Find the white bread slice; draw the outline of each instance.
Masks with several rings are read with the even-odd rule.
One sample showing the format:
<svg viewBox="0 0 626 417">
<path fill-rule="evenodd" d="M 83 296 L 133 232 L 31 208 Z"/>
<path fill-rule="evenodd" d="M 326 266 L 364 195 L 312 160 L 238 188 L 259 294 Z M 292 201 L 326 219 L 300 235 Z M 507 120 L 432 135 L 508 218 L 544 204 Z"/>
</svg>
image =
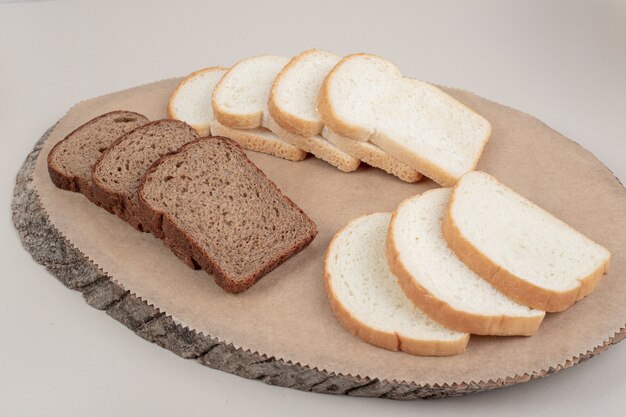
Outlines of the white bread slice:
<svg viewBox="0 0 626 417">
<path fill-rule="evenodd" d="M 507 297 L 471 271 L 451 250 L 444 239 L 441 230 L 441 223 L 451 192 L 450 188 L 438 188 L 410 198 L 402 202 L 394 213 L 388 230 L 386 253 L 390 269 L 398 278 L 398 282 L 406 294 L 418 307 L 432 318 L 445 326 L 457 330 L 482 335 L 497 335 L 502 336 L 521 335 L 530 336 L 536 332 L 544 317 L 545 312 L 521 305 Z"/>
<path fill-rule="evenodd" d="M 347 138 L 337 134 L 325 126 L 322 131 L 322 136 L 343 151 L 365 162 L 369 165 L 383 170 L 388 173 L 393 175 L 406 182 L 413 183 L 419 181 L 422 177 L 421 173 L 405 164 L 394 158 L 377 146 L 370 142 L 358 141 Z"/>
<path fill-rule="evenodd" d="M 234 65 L 224 76 L 213 91 L 212 103 L 216 119 L 224 126 L 240 129 L 251 129 L 261 127 L 264 114 L 267 108 L 267 101 L 272 84 L 277 75 L 288 62 L 288 58 L 271 55 L 264 55 L 249 58 L 241 61 Z"/>
<path fill-rule="evenodd" d="M 270 92 L 268 105 L 271 118 L 275 120 L 273 128 L 269 122 L 271 129 L 289 142 L 334 165 L 333 160 L 346 160 L 345 155 L 353 158 L 353 171 L 358 165 L 357 160 L 362 160 L 370 165 L 384 170 L 408 182 L 416 182 L 422 177 L 419 172 L 407 166 L 372 144 L 337 138 L 325 128 L 317 111 L 317 97 L 324 79 L 341 58 L 333 53 L 316 50 L 308 50 L 293 58 L 277 76 Z M 349 171 L 342 165 L 339 169 Z"/>
<path fill-rule="evenodd" d="M 168 118 L 179 120 L 185 122 L 194 128 L 200 136 L 207 136 L 211 134 L 210 124 L 214 119 L 211 102 L 212 92 L 214 88 L 228 70 L 227 68 L 217 67 L 209 67 L 198 71 L 194 72 L 182 80 L 170 97 L 168 104 L 167 111 Z"/>
<path fill-rule="evenodd" d="M 405 78 L 393 64 L 377 56 L 364 54 L 355 54 L 343 58 L 328 75 L 321 88 L 318 99 L 318 109 L 323 123 L 336 133 L 351 139 L 372 142 L 394 157 L 444 186 L 454 185 L 463 174 L 474 169 L 490 134 L 491 126 L 484 118 L 432 85 L 416 80 Z"/>
<path fill-rule="evenodd" d="M 322 126 L 315 108 L 319 89 L 324 78 L 341 58 L 331 53 L 315 50 L 308 50 L 292 58 L 276 77 L 269 92 L 268 105 L 268 113 L 265 114 L 264 125 L 288 142 L 306 151 L 346 172 L 356 171 L 361 161 L 343 151 L 319 135 Z"/>
<path fill-rule="evenodd" d="M 212 105 L 216 120 L 223 126 L 233 129 L 244 130 L 266 128 L 263 123 L 264 115 L 268 114 L 267 105 L 269 91 L 275 78 L 289 60 L 283 57 L 267 55 L 245 59 L 236 64 L 224 75 L 213 91 L 212 98 Z M 274 140 L 266 146 L 258 146 L 253 150 L 268 149 L 276 149 L 280 144 L 280 153 L 271 153 L 276 156 L 291 155 L 290 160 L 302 160 L 307 156 L 305 151 L 287 142 L 268 131 L 263 137 L 272 136 Z M 239 136 L 249 136 L 243 131 Z"/>
<path fill-rule="evenodd" d="M 230 138 L 246 149 L 270 154 L 298 162 L 306 157 L 306 153 L 282 141 L 266 129 L 252 129 L 244 130 L 227 128 L 215 120 L 211 102 L 214 89 L 229 69 L 218 67 L 210 67 L 191 74 L 180 82 L 177 88 L 170 97 L 167 112 L 169 118 L 180 120 L 189 123 L 201 136 L 214 135 Z"/>
<path fill-rule="evenodd" d="M 399 350 L 416 355 L 446 356 L 462 353 L 468 342 L 470 335 L 445 328 L 431 319 L 414 305 L 402 292 L 387 265 L 384 252 L 386 236 L 391 213 L 378 213 L 355 219 L 337 233 L 329 245 L 325 260 L 325 286 L 331 306 L 339 322 L 353 334 L 371 344 L 394 351 Z"/>
<path fill-rule="evenodd" d="M 305 51 L 291 59 L 278 75 L 275 80 L 270 91 L 268 104 L 269 112 L 276 122 L 285 129 L 295 134 L 306 137 L 312 137 L 321 133 L 323 124 L 316 109 L 319 90 L 326 76 L 342 58 L 332 53 L 313 49 Z"/>
<path fill-rule="evenodd" d="M 562 311 L 592 292 L 610 265 L 610 252 L 541 208 L 532 203 L 499 182 L 487 173 L 477 171 L 466 174 L 454 188 L 442 224 L 442 231 L 447 242 L 461 260 L 476 273 L 508 296 L 526 305 L 551 312 Z"/>
</svg>

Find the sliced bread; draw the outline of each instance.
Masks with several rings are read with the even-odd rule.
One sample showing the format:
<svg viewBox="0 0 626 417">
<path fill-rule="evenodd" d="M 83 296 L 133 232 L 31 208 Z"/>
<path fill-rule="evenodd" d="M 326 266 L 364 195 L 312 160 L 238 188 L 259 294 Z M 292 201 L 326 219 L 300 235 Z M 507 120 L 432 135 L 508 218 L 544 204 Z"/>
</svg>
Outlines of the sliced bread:
<svg viewBox="0 0 626 417">
<path fill-rule="evenodd" d="M 240 147 L 229 139 L 217 137 L 199 139 L 184 146 L 177 152 L 163 157 L 154 163 L 144 178 L 139 190 L 139 197 L 143 218 L 147 219 L 150 229 L 158 231 L 167 246 L 178 256 L 190 263 L 199 266 L 214 277 L 217 284 L 228 292 L 241 292 L 248 288 L 264 275 L 309 244 L 317 233 L 316 225 L 263 174 L 246 156 Z"/>
<path fill-rule="evenodd" d="M 264 125 L 284 140 L 312 154 L 345 172 L 350 172 L 356 170 L 360 164 L 360 160 L 343 151 L 320 135 L 322 124 L 316 109 L 317 96 L 323 80 L 341 58 L 333 54 L 317 50 L 308 50 L 291 59 L 287 65 L 282 69 L 273 82 L 269 95 L 268 104 L 268 114 L 264 115 Z"/>
<path fill-rule="evenodd" d="M 211 100 L 214 88 L 228 70 L 227 68 L 217 67 L 210 67 L 195 72 L 184 78 L 179 84 L 170 97 L 168 104 L 167 111 L 168 118 L 184 121 L 194 128 L 200 136 L 207 136 L 211 134 L 210 124 L 214 119 Z"/>
<path fill-rule="evenodd" d="M 318 99 L 318 109 L 323 123 L 336 133 L 351 139 L 365 141 L 369 140 L 392 156 L 444 186 L 452 186 L 465 173 L 474 169 L 490 134 L 491 128 L 489 122 L 473 111 L 432 85 L 416 80 L 405 78 L 393 64 L 377 56 L 364 54 L 357 54 L 344 57 L 327 76 L 321 88 Z"/>
<path fill-rule="evenodd" d="M 369 142 L 352 141 L 335 134 L 323 125 L 317 109 L 317 98 L 324 79 L 339 61 L 340 57 L 324 51 L 310 50 L 302 53 L 291 60 L 278 75 L 271 89 L 268 104 L 270 115 L 269 128 L 291 143 L 336 166 L 343 171 L 355 170 L 361 160 L 374 167 L 382 169 L 408 182 L 415 182 L 422 178 L 420 173 L 394 158 L 378 147 Z M 335 160 L 346 161 L 341 166 L 334 164 Z M 272 118 L 274 123 L 277 127 L 272 127 Z"/>
<path fill-rule="evenodd" d="M 304 52 L 292 58 L 276 77 L 269 93 L 268 108 L 271 115 L 279 125 L 295 134 L 306 137 L 311 137 L 319 134 L 322 130 L 323 124 L 316 109 L 318 93 L 325 77 L 342 58 L 332 53 L 313 49 Z"/>
<path fill-rule="evenodd" d="M 337 233 L 329 245 L 325 260 L 325 286 L 332 309 L 339 322 L 353 334 L 371 344 L 387 349 L 396 351 L 400 350 L 415 355 L 445 356 L 458 354 L 464 351 L 469 339 L 469 334 L 451 330 L 434 321 L 418 308 L 403 294 L 388 266 L 385 257 L 385 244 L 388 226 L 391 217 L 391 213 L 378 213 L 355 219 Z"/>
<path fill-rule="evenodd" d="M 152 163 L 165 154 L 177 150 L 183 145 L 198 138 L 197 132 L 190 126 L 183 122 L 172 120 L 158 120 L 144 125 L 129 132 L 121 137 L 103 153 L 94 166 L 92 172 L 92 179 L 94 187 L 93 196 L 95 203 L 115 214 L 141 231 L 147 231 L 138 209 L 138 202 L 137 189 L 145 173 Z"/>
<path fill-rule="evenodd" d="M 273 82 L 277 75 L 288 62 L 288 58 L 270 55 L 250 58 L 242 61 L 233 66 L 223 77 L 213 91 L 212 100 L 213 111 L 217 122 L 227 128 L 244 130 L 267 128 L 262 121 L 267 113 L 267 107 L 268 95 Z M 278 154 L 271 153 L 276 156 L 291 155 L 290 160 L 302 160 L 308 154 L 303 150 L 291 144 L 267 130 L 269 134 L 275 137 L 272 144 L 265 146 L 255 140 L 257 152 L 265 148 L 272 150 L 276 148 L 276 143 L 280 144 L 282 149 Z M 244 147 L 248 142 L 242 142 Z M 262 137 L 256 139 L 263 141 Z"/>
<path fill-rule="evenodd" d="M 288 160 L 299 161 L 306 157 L 305 153 L 293 146 L 288 146 L 271 132 L 264 128 L 248 129 L 233 129 L 220 124 L 215 118 L 212 105 L 212 95 L 215 87 L 228 70 L 220 67 L 211 67 L 194 73 L 183 79 L 170 98 L 168 106 L 168 117 L 186 122 L 192 126 L 202 136 L 210 135 L 223 136 L 232 139 L 246 149 L 274 155 Z"/>
<path fill-rule="evenodd" d="M 450 188 L 438 188 L 408 199 L 401 203 L 393 215 L 387 237 L 386 254 L 391 271 L 398 277 L 398 281 L 407 296 L 422 310 L 432 318 L 445 326 L 457 330 L 482 335 L 531 335 L 536 332 L 545 315 L 545 311 L 535 310 L 517 303 L 500 292 L 487 282 L 472 272 L 451 250 L 442 236 L 441 223 L 451 192 Z"/>
<path fill-rule="evenodd" d="M 135 112 L 125 111 L 114 111 L 94 118 L 76 129 L 55 145 L 50 152 L 47 159 L 49 175 L 53 183 L 61 189 L 80 192 L 93 201 L 92 192 L 93 186 L 91 178 L 91 173 L 93 166 L 104 151 L 123 134 L 150 121 L 144 116 Z"/>
<path fill-rule="evenodd" d="M 477 171 L 466 174 L 454 188 L 442 224 L 443 235 L 451 248 L 466 265 L 505 294 L 523 304 L 551 312 L 561 311 L 592 292 L 610 265 L 610 252 L 552 215 L 513 191 L 487 173 Z"/>
</svg>

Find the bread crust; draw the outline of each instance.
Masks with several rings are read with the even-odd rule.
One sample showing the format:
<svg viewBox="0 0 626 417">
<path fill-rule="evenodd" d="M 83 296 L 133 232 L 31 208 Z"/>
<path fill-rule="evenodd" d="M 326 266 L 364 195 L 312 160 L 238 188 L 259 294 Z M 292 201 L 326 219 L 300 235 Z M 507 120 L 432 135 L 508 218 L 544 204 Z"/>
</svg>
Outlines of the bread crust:
<svg viewBox="0 0 626 417">
<path fill-rule="evenodd" d="M 143 232 L 151 232 L 158 237 L 158 231 L 155 232 L 149 228 L 143 218 L 139 207 L 127 195 L 120 193 L 114 191 L 95 174 L 112 149 L 126 141 L 129 136 L 138 130 L 168 122 L 167 123 L 175 122 L 189 129 L 197 138 L 198 136 L 196 131 L 184 122 L 176 120 L 162 119 L 153 121 L 129 131 L 116 140 L 106 151 L 105 150 L 92 168 L 92 179 L 93 187 L 92 192 L 93 202 L 97 205 L 116 215 L 131 225 L 136 229 Z"/>
<path fill-rule="evenodd" d="M 303 52 L 291 59 L 274 80 L 269 96 L 268 104 L 269 114 L 264 117 L 263 126 L 271 130 L 285 141 L 307 152 L 345 172 L 351 172 L 356 170 L 360 164 L 360 160 L 340 149 L 319 135 L 324 125 L 319 121 L 305 120 L 281 108 L 277 103 L 275 91 L 282 81 L 283 77 L 296 65 L 303 59 L 310 55 L 325 52 L 314 49 Z"/>
<path fill-rule="evenodd" d="M 254 129 L 262 126 L 263 112 L 259 112 L 247 114 L 241 114 L 237 115 L 229 113 L 227 110 L 222 108 L 215 100 L 216 95 L 222 85 L 237 65 L 261 57 L 259 56 L 255 56 L 240 61 L 231 67 L 224 75 L 220 81 L 215 87 L 212 94 L 212 103 L 214 115 L 217 121 L 224 126 L 236 129 Z"/>
<path fill-rule="evenodd" d="M 123 114 L 133 114 L 148 121 L 148 119 L 143 115 L 135 112 L 123 110 L 115 110 L 96 117 L 76 128 L 63 139 L 56 144 L 50 151 L 47 157 L 47 163 L 49 175 L 54 185 L 59 188 L 75 192 L 79 192 L 86 196 L 89 200 L 93 202 L 93 187 L 91 182 L 87 181 L 83 178 L 73 175 L 69 176 L 64 174 L 56 165 L 55 160 L 58 149 L 70 138 L 77 132 L 106 117 L 116 113 Z"/>
<path fill-rule="evenodd" d="M 344 172 L 354 172 L 359 166 L 361 161 L 338 148 L 330 142 L 319 136 L 305 137 L 289 132 L 280 126 L 270 115 L 265 121 L 265 125 L 279 137 L 286 142 L 303 150 L 312 154 L 316 157 L 334 166 L 338 169 Z"/>
<path fill-rule="evenodd" d="M 323 136 L 341 150 L 349 154 L 373 167 L 381 169 L 388 173 L 397 177 L 403 181 L 413 183 L 422 179 L 422 174 L 405 164 L 392 157 L 381 149 L 382 155 L 371 152 L 369 149 L 366 149 L 366 144 L 360 141 L 355 141 L 335 134 L 327 128 L 322 131 Z"/>
<path fill-rule="evenodd" d="M 453 187 L 460 178 L 442 169 L 435 164 L 415 154 L 407 153 L 401 145 L 388 136 L 381 132 L 378 132 L 370 138 L 370 141 L 375 144 L 395 158 L 407 165 L 417 170 L 443 187 Z M 478 157 L 473 163 L 470 171 L 475 170 L 478 161 Z M 484 140 L 482 147 L 487 143 Z"/>
<path fill-rule="evenodd" d="M 143 177 L 138 188 L 139 208 L 142 218 L 154 234 L 162 239 L 164 243 L 172 252 L 186 263 L 202 269 L 214 277 L 216 284 L 228 292 L 237 293 L 244 291 L 272 270 L 310 244 L 317 234 L 317 226 L 297 205 L 281 192 L 279 188 L 253 163 L 249 160 L 240 145 L 226 137 L 203 137 L 189 142 L 176 151 L 164 155 L 152 164 Z M 177 226 L 171 215 L 153 208 L 143 196 L 143 189 L 151 174 L 157 170 L 169 157 L 185 152 L 201 141 L 227 141 L 232 144 L 234 150 L 241 153 L 251 168 L 268 183 L 279 194 L 284 197 L 288 204 L 302 214 L 309 224 L 309 233 L 283 253 L 276 256 L 272 259 L 261 269 L 242 279 L 233 279 L 221 268 L 220 264 L 196 243 L 193 237 Z"/>
<path fill-rule="evenodd" d="M 360 126 L 347 123 L 341 120 L 336 113 L 329 98 L 330 94 L 330 84 L 333 78 L 341 68 L 349 59 L 360 56 L 382 58 L 369 54 L 360 53 L 346 56 L 330 72 L 323 83 L 318 98 L 318 111 L 324 124 L 337 134 L 352 139 L 362 141 L 370 141 L 375 144 L 395 158 L 422 173 L 444 187 L 451 187 L 461 178 L 451 173 L 446 171 L 429 161 L 416 154 L 407 152 L 404 148 L 391 138 L 376 129 L 370 130 Z M 479 151 L 471 166 L 470 170 L 474 170 L 491 134 L 491 125 L 487 120 L 488 128 L 484 138 L 482 139 Z M 472 109 L 454 99 L 436 87 L 425 83 L 429 87 L 443 94 L 445 99 L 463 107 L 470 112 L 482 117 Z M 404 79 L 411 80 L 411 79 L 400 75 Z"/>
<path fill-rule="evenodd" d="M 218 136 L 226 136 L 235 141 L 245 148 L 251 150 L 269 154 L 293 161 L 299 161 L 305 159 L 307 155 L 305 151 L 277 137 L 280 141 L 285 143 L 279 145 L 269 142 L 264 138 L 247 131 L 248 130 L 259 128 L 266 128 L 263 124 L 264 115 L 263 111 L 247 114 L 234 114 L 230 113 L 224 109 L 216 102 L 215 97 L 222 85 L 236 66 L 242 63 L 259 58 L 259 56 L 255 56 L 238 62 L 227 72 L 213 90 L 212 97 L 212 103 L 214 115 L 218 124 L 217 128 L 214 123 L 211 123 L 211 134 Z M 229 129 L 228 133 L 225 129 Z"/>
<path fill-rule="evenodd" d="M 317 157 L 328 162 L 344 172 L 351 172 L 358 167 L 357 161 L 337 163 L 337 152 L 331 152 L 317 145 L 313 136 L 320 135 L 328 139 L 323 134 L 324 124 L 320 121 L 309 121 L 296 116 L 281 108 L 277 103 L 275 91 L 280 84 L 284 75 L 302 60 L 313 54 L 325 53 L 316 49 L 312 49 L 303 52 L 293 58 L 289 62 L 277 76 L 271 88 L 268 105 L 270 116 L 278 127 L 297 137 L 291 139 L 285 135 L 280 135 L 280 132 L 276 132 L 287 141 L 313 154 Z M 345 153 L 358 160 L 363 160 L 373 166 L 381 169 L 407 182 L 415 182 L 421 179 L 422 175 L 420 173 L 388 155 L 384 158 L 377 157 L 369 152 L 358 149 L 358 141 L 354 146 L 344 147 L 329 139 L 329 141 L 340 153 Z M 265 125 L 273 131 L 277 129 L 264 120 Z"/>
<path fill-rule="evenodd" d="M 329 73 L 324 80 L 318 94 L 317 109 L 323 124 L 339 135 L 347 137 L 354 140 L 368 141 L 373 132 L 371 132 L 359 126 L 347 123 L 338 118 L 329 98 L 330 83 L 336 74 L 347 61 L 352 58 L 362 56 L 372 56 L 364 53 L 357 53 L 345 56 Z"/>
<path fill-rule="evenodd" d="M 275 79 L 270 90 L 268 104 L 269 112 L 272 118 L 283 128 L 295 134 L 305 137 L 312 137 L 321 133 L 324 124 L 320 121 L 304 120 L 284 110 L 277 104 L 276 99 L 275 90 L 282 80 L 285 74 L 302 59 L 313 54 L 323 52 L 316 49 L 310 49 L 299 54 L 292 58 L 289 62 L 279 73 Z"/>
<path fill-rule="evenodd" d="M 504 294 L 520 303 L 531 307 L 549 312 L 558 312 L 567 309 L 577 301 L 590 294 L 595 288 L 602 277 L 608 270 L 610 263 L 610 257 L 598 268 L 590 274 L 579 280 L 579 285 L 567 291 L 555 291 L 540 287 L 517 276 L 496 264 L 464 237 L 451 214 L 456 195 L 456 186 L 452 192 L 442 223 L 442 233 L 449 246 L 462 261 L 476 274 L 490 283 Z"/>
<path fill-rule="evenodd" d="M 210 66 L 193 72 L 181 80 L 172 94 L 169 99 L 167 107 L 167 118 L 183 121 L 185 121 L 174 112 L 173 104 L 177 96 L 184 85 L 196 76 L 206 73 L 206 72 L 221 71 L 227 70 L 228 68 L 217 66 Z M 210 121 L 205 123 L 197 124 L 187 123 L 196 130 L 199 136 L 206 136 L 210 134 Z"/>
<path fill-rule="evenodd" d="M 413 355 L 424 356 L 452 356 L 464 352 L 469 340 L 469 333 L 459 339 L 451 341 L 438 341 L 414 339 L 405 336 L 397 332 L 389 332 L 376 329 L 357 319 L 338 299 L 331 284 L 332 277 L 329 271 L 329 258 L 331 250 L 338 236 L 354 222 L 370 215 L 365 215 L 354 219 L 336 233 L 329 245 L 324 259 L 324 279 L 325 287 L 330 306 L 339 323 L 353 335 L 373 345 L 392 351 L 402 351 Z"/>
<path fill-rule="evenodd" d="M 273 143 L 262 137 L 256 134 L 254 130 L 238 129 L 234 129 L 212 122 L 211 129 L 213 136 L 219 136 L 226 137 L 236 142 L 242 147 L 246 149 L 271 155 L 292 161 L 299 161 L 304 160 L 307 156 L 307 152 L 276 137 L 279 143 Z"/>
<path fill-rule="evenodd" d="M 545 315 L 526 317 L 499 315 L 481 315 L 458 310 L 429 292 L 426 288 L 416 282 L 400 258 L 397 244 L 392 231 L 397 215 L 397 210 L 392 216 L 387 237 L 385 252 L 389 266 L 392 272 L 398 279 L 398 283 L 408 298 L 434 320 L 447 327 L 460 331 L 480 335 L 507 336 L 530 336 L 536 333 Z M 398 210 L 406 203 L 404 202 L 399 205 Z"/>
</svg>

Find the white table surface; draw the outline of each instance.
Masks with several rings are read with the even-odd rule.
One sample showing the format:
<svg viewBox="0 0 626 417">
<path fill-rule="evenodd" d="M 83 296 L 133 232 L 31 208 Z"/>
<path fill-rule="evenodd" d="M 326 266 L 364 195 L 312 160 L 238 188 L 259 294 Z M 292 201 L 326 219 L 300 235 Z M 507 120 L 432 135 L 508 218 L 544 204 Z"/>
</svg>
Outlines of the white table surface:
<svg viewBox="0 0 626 417">
<path fill-rule="evenodd" d="M 154 416 L 247 415 L 402 415 L 477 415 L 545 416 L 626 415 L 626 342 L 593 359 L 543 380 L 465 398 L 404 402 L 313 394 L 267 385 L 200 366 L 145 341 L 105 314 L 88 306 L 79 293 L 66 289 L 30 257 L 22 247 L 9 215 L 15 175 L 35 141 L 77 101 L 164 78 L 182 75 L 205 66 L 231 64 L 245 57 L 266 53 L 292 55 L 314 46 L 341 54 L 363 51 L 379 54 L 396 63 L 407 76 L 459 87 L 534 115 L 594 152 L 621 180 L 626 180 L 626 1 L 555 1 L 409 2 L 380 2 L 317 0 L 299 4 L 294 1 L 259 1 L 246 3 L 222 0 L 172 3 L 103 1 L 98 3 L 31 2 L 0 4 L 0 223 L 0 416 L 25 416 L 150 415 Z"/>
</svg>

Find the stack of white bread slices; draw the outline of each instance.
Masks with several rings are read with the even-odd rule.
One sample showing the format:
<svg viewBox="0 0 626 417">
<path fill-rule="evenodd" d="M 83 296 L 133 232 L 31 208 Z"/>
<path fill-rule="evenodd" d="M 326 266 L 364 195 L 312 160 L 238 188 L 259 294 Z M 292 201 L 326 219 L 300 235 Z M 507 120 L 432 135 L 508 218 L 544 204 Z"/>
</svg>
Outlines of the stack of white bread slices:
<svg viewBox="0 0 626 417">
<path fill-rule="evenodd" d="M 418 355 L 451 355 L 463 352 L 469 340 L 469 334 L 503 336 L 531 336 L 537 332 L 546 312 L 562 311 L 593 291 L 610 264 L 609 251 L 505 186 L 487 173 L 474 171 L 464 175 L 453 188 L 438 188 L 410 198 L 401 203 L 393 214 L 381 213 L 357 218 L 337 233 L 328 248 L 325 263 L 325 285 L 332 308 L 340 323 L 355 335 L 374 345 Z"/>
<path fill-rule="evenodd" d="M 309 153 L 345 172 L 355 171 L 362 161 L 373 167 L 379 168 L 407 182 L 416 182 L 426 175 L 441 185 L 452 186 L 464 173 L 474 170 L 491 131 L 490 122 L 432 85 L 403 77 L 393 64 L 377 56 L 364 54 L 349 55 L 342 59 L 334 54 L 317 50 L 308 50 L 292 58 L 268 55 L 245 59 L 229 69 L 213 67 L 198 71 L 185 78 L 171 96 L 168 107 L 168 117 L 186 122 L 194 127 L 200 135 L 219 135 L 232 139 L 247 149 L 270 154 L 293 161 L 304 160 Z"/>
</svg>

